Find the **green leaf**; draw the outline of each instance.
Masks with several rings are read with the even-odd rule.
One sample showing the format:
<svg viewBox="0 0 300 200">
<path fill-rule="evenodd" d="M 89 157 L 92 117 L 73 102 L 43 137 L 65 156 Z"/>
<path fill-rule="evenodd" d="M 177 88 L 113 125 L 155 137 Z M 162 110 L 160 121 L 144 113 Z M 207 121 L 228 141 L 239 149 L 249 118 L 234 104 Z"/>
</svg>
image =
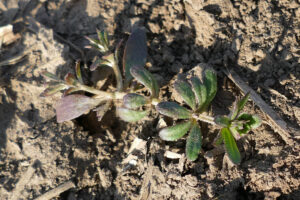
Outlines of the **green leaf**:
<svg viewBox="0 0 300 200">
<path fill-rule="evenodd" d="M 172 118 L 183 119 L 187 119 L 191 118 L 192 113 L 187 109 L 174 102 L 162 102 L 156 105 L 156 110 L 157 108 L 158 112 L 162 114 Z"/>
<path fill-rule="evenodd" d="M 99 41 L 105 49 L 105 51 L 108 51 L 109 44 L 107 32 L 103 31 L 101 31 L 97 30 L 97 33 Z"/>
<path fill-rule="evenodd" d="M 75 68 L 76 76 L 80 83 L 83 84 L 83 82 L 80 66 L 80 61 L 77 61 L 76 64 Z"/>
<path fill-rule="evenodd" d="M 217 146 L 221 145 L 223 143 L 223 139 L 221 134 L 219 133 L 217 137 L 214 142 L 214 145 Z"/>
<path fill-rule="evenodd" d="M 198 77 L 192 77 L 191 80 L 192 87 L 197 99 L 198 103 L 197 109 L 201 109 L 205 103 L 207 98 L 207 93 L 206 88 L 201 82 Z"/>
<path fill-rule="evenodd" d="M 231 121 L 230 120 L 228 117 L 224 116 L 219 116 L 215 117 L 215 123 L 221 126 L 226 127 L 230 126 Z"/>
<path fill-rule="evenodd" d="M 185 135 L 189 130 L 191 126 L 192 122 L 191 121 L 187 121 L 187 122 L 180 123 L 170 127 L 167 127 L 163 129 L 159 132 L 159 135 L 163 140 L 168 141 L 174 141 L 179 139 Z"/>
<path fill-rule="evenodd" d="M 250 96 L 250 92 L 248 92 L 243 98 L 236 103 L 233 110 L 231 115 L 231 119 L 235 119 L 239 114 L 244 107 L 248 100 Z"/>
<path fill-rule="evenodd" d="M 117 108 L 117 115 L 123 120 L 127 122 L 135 122 L 145 117 L 148 113 L 148 111 L 138 111 L 132 110 L 125 108 Z"/>
<path fill-rule="evenodd" d="M 92 109 L 96 106 L 101 102 L 101 100 L 89 97 L 82 95 L 75 94 L 73 95 L 66 96 L 59 100 L 56 106 L 57 122 L 61 123 L 62 122 L 71 120 L 78 117 Z"/>
<path fill-rule="evenodd" d="M 159 94 L 159 88 L 157 82 L 151 73 L 148 71 L 143 67 L 132 67 L 130 71 L 131 71 L 132 76 L 138 81 L 150 90 L 151 92 L 152 97 L 153 97 L 157 98 Z"/>
<path fill-rule="evenodd" d="M 233 136 L 228 128 L 222 128 L 221 130 L 221 134 L 224 141 L 225 147 L 229 157 L 233 163 L 238 164 L 241 162 L 241 158 L 240 153 L 238 149 L 237 145 Z"/>
<path fill-rule="evenodd" d="M 60 83 L 57 84 L 49 86 L 46 90 L 45 88 L 44 92 L 39 96 L 43 97 L 50 96 L 55 94 L 60 91 L 68 88 L 69 87 L 64 84 Z"/>
<path fill-rule="evenodd" d="M 191 161 L 193 161 L 197 159 L 199 153 L 200 153 L 202 141 L 202 135 L 201 130 L 198 124 L 196 123 L 195 122 L 192 126 L 191 130 L 187 139 L 186 146 L 186 152 L 187 158 Z"/>
<path fill-rule="evenodd" d="M 237 118 L 237 120 L 243 121 L 241 120 L 245 121 L 245 123 L 249 125 L 251 129 L 254 129 L 260 126 L 261 124 L 261 120 L 258 116 L 245 113 L 240 114 Z"/>
<path fill-rule="evenodd" d="M 216 94 L 217 90 L 217 78 L 215 72 L 212 70 L 209 69 L 205 71 L 204 84 L 207 90 L 207 99 L 205 105 L 206 108 L 214 98 Z"/>
<path fill-rule="evenodd" d="M 56 76 L 56 75 L 49 72 L 45 70 L 40 74 L 46 78 L 56 82 L 61 82 L 63 81 Z"/>
<path fill-rule="evenodd" d="M 132 109 L 138 108 L 146 104 L 146 98 L 143 96 L 133 93 L 130 93 L 128 94 L 123 97 L 123 103 L 125 106 L 126 107 Z"/>
<path fill-rule="evenodd" d="M 176 91 L 181 97 L 185 102 L 186 103 L 194 110 L 196 109 L 196 101 L 194 93 L 191 88 L 190 84 L 185 81 L 181 81 L 177 80 L 174 84 L 174 88 Z"/>
<path fill-rule="evenodd" d="M 125 76 L 125 85 L 127 86 L 132 78 L 130 71 L 131 68 L 135 66 L 136 67 L 144 67 L 144 66 L 146 62 L 147 55 L 147 51 L 146 34 L 144 29 L 140 28 L 136 28 L 131 34 L 127 40 L 124 52 L 123 61 L 123 65 Z"/>
</svg>

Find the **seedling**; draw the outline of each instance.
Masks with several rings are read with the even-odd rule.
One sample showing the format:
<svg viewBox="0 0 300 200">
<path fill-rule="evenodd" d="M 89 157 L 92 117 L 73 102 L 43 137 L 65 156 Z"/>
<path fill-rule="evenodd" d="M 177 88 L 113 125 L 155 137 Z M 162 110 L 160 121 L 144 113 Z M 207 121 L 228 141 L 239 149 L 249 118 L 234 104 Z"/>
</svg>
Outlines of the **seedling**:
<svg viewBox="0 0 300 200">
<path fill-rule="evenodd" d="M 220 132 L 219 137 L 216 143 L 218 145 L 224 142 L 226 150 L 230 159 L 236 164 L 241 163 L 241 157 L 235 140 L 239 140 L 241 136 L 248 133 L 252 129 L 259 127 L 261 123 L 261 119 L 257 116 L 245 113 L 241 113 L 241 112 L 249 98 L 250 94 L 251 93 L 247 93 L 241 100 L 236 102 L 232 111 L 229 116 L 220 116 L 215 118 L 215 122 L 222 127 Z"/>
<path fill-rule="evenodd" d="M 203 84 L 198 77 L 191 77 L 191 84 L 186 81 L 181 80 L 175 82 L 174 87 L 176 91 L 182 99 L 190 108 L 190 110 L 174 102 L 163 102 L 159 103 L 156 107 L 158 111 L 162 114 L 175 119 L 181 119 L 184 121 L 173 126 L 162 129 L 159 134 L 162 139 L 168 141 L 174 141 L 179 139 L 189 132 L 189 135 L 186 142 L 186 154 L 188 159 L 192 161 L 196 160 L 201 149 L 202 140 L 202 136 L 201 129 L 197 121 L 200 120 L 205 121 L 209 120 L 209 121 L 213 120 L 209 117 L 204 115 L 201 115 L 207 108 L 215 96 L 217 91 L 217 80 L 215 72 L 209 69 L 205 71 L 204 80 Z"/>
<path fill-rule="evenodd" d="M 57 121 L 62 122 L 74 119 L 93 110 L 97 113 L 98 120 L 100 121 L 106 112 L 110 109 L 112 104 L 115 103 L 117 115 L 123 120 L 129 122 L 135 122 L 142 119 L 147 116 L 151 107 L 155 107 L 160 114 L 165 115 L 174 119 L 175 125 L 163 129 L 159 132 L 159 136 L 164 140 L 169 141 L 175 141 L 181 138 L 189 132 L 186 142 L 186 155 L 188 159 L 192 161 L 196 160 L 201 150 L 202 140 L 202 133 L 199 121 L 206 122 L 221 128 L 218 144 L 224 142 L 226 150 L 230 158 L 234 163 L 238 164 L 241 159 L 235 140 L 260 125 L 260 120 L 258 117 L 241 112 L 250 95 L 248 94 L 237 103 L 229 116 L 219 116 L 215 118 L 206 114 L 209 107 L 217 92 L 217 77 L 215 72 L 211 69 L 205 70 L 201 80 L 195 76 L 188 80 L 176 80 L 174 87 L 177 92 L 187 106 L 181 105 L 175 102 L 161 102 L 159 98 L 159 86 L 151 73 L 144 68 L 147 56 L 146 34 L 143 28 L 136 28 L 129 37 L 126 43 L 122 60 L 123 62 L 123 74 L 119 67 L 119 53 L 121 42 L 113 49 L 110 45 L 107 33 L 103 32 L 97 31 L 98 39 L 87 38 L 91 45 L 87 48 L 94 48 L 101 53 L 101 58 L 98 58 L 90 67 L 91 72 L 97 68 L 103 66 L 107 66 L 112 68 L 114 72 L 116 81 L 116 87 L 111 87 L 106 91 L 99 90 L 91 86 L 85 84 L 82 76 L 79 62 L 76 63 L 75 70 L 75 75 L 68 73 L 63 80 L 59 79 L 56 75 L 46 71 L 41 74 L 49 80 L 47 89 L 40 95 L 45 96 L 51 96 L 63 90 L 63 96 L 57 103 L 56 107 Z M 149 92 L 141 92 L 141 85 L 145 87 Z"/>
</svg>

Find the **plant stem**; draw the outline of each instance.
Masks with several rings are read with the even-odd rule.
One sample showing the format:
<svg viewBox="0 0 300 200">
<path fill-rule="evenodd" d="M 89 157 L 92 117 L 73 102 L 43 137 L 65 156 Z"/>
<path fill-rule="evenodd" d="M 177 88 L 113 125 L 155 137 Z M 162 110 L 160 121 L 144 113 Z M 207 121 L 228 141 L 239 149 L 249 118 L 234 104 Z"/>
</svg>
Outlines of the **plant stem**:
<svg viewBox="0 0 300 200">
<path fill-rule="evenodd" d="M 116 77 L 117 85 L 117 89 L 118 91 L 122 91 L 123 89 L 123 81 L 121 73 L 117 63 L 115 62 L 117 62 L 116 59 L 113 63 L 113 66 L 112 67 Z"/>
<path fill-rule="evenodd" d="M 213 117 L 206 115 L 202 114 L 196 115 L 198 114 L 193 114 L 193 118 L 195 118 L 197 120 L 205 122 L 213 125 L 217 125 L 214 121 L 214 117 Z"/>
<path fill-rule="evenodd" d="M 77 87 L 81 90 L 94 94 L 98 96 L 108 96 L 113 97 L 112 94 L 112 93 L 101 91 L 91 87 L 84 85 L 80 85 Z"/>
</svg>

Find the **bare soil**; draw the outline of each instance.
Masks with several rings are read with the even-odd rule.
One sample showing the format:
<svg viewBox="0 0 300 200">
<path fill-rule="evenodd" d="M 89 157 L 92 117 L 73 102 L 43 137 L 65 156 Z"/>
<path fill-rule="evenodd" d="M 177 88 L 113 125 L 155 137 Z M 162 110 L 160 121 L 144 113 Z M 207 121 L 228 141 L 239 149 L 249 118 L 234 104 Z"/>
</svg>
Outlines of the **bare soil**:
<svg viewBox="0 0 300 200">
<path fill-rule="evenodd" d="M 12 44 L 2 44 L 0 51 L 0 61 L 7 60 L 18 54 L 26 54 L 25 59 L 13 65 L 0 67 L 0 199 L 34 199 L 70 180 L 74 183 L 75 187 L 62 193 L 54 199 L 243 199 L 300 199 L 300 142 L 300 0 L 259 0 L 255 1 L 215 0 L 110 0 L 1 0 L 0 5 L 0 27 L 12 23 L 16 32 L 22 36 Z M 89 114 L 78 119 L 60 124 L 56 122 L 54 106 L 60 95 L 49 98 L 38 97 L 44 88 L 44 81 L 40 73 L 45 69 L 62 77 L 68 72 L 73 71 L 75 60 L 86 60 L 89 65 L 98 53 L 84 48 L 88 43 L 84 36 L 94 37 L 97 29 L 110 32 L 110 39 L 115 43 L 128 36 L 134 23 L 138 23 L 147 29 L 148 57 L 147 67 L 154 74 L 162 88 L 161 98 L 177 99 L 172 93 L 172 81 L 178 74 L 187 72 L 199 65 L 208 64 L 218 72 L 218 92 L 211 109 L 212 114 L 228 114 L 230 108 L 237 97 L 242 95 L 238 88 L 223 72 L 228 69 L 234 70 L 287 124 L 289 143 L 284 139 L 252 100 L 246 105 L 248 112 L 258 114 L 263 120 L 263 125 L 238 142 L 242 156 L 242 163 L 238 166 L 232 166 L 222 149 L 214 149 L 211 144 L 218 131 L 209 126 L 206 129 L 203 151 L 195 162 L 189 162 L 184 155 L 184 139 L 177 142 L 163 142 L 158 136 L 158 128 L 162 118 L 154 110 L 147 120 L 133 124 L 126 123 L 117 118 L 113 110 L 106 115 L 101 123 L 94 123 L 94 114 Z M 144 146 L 131 154 L 137 163 L 134 167 L 127 164 L 129 150 L 136 137 L 144 140 Z M 171 159 L 164 156 L 168 150 L 180 154 L 179 158 Z M 84 69 L 84 78 L 87 83 L 93 76 L 88 69 Z"/>
</svg>

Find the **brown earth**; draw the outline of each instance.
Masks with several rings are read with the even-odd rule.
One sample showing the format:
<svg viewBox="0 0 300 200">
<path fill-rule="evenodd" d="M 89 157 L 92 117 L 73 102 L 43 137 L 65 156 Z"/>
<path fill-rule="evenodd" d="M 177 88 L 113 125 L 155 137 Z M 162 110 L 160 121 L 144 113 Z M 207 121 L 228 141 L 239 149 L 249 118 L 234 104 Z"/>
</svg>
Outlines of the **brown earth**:
<svg viewBox="0 0 300 200">
<path fill-rule="evenodd" d="M 20 39 L 9 45 L 3 44 L 0 50 L 0 62 L 22 53 L 27 55 L 24 60 L 14 65 L 0 67 L 0 199 L 33 199 L 70 180 L 75 183 L 75 187 L 59 195 L 57 199 L 300 199 L 300 148 L 299 144 L 300 110 L 300 0 L 281 1 L 261 0 L 254 1 L 206 0 L 133 0 L 129 1 L 117 0 L 2 0 L 0 4 L 0 27 L 11 23 L 21 35 Z M 40 73 L 44 68 L 62 77 L 72 70 L 76 59 L 86 60 L 90 64 L 97 52 L 83 48 L 89 43 L 83 36 L 95 36 L 97 29 L 108 31 L 113 42 L 126 38 L 135 22 L 147 28 L 148 56 L 147 68 L 154 74 L 162 88 L 161 97 L 177 98 L 170 94 L 172 90 L 172 79 L 179 73 L 187 72 L 201 63 L 210 64 L 218 73 L 219 90 L 212 106 L 212 114 L 227 114 L 234 101 L 241 93 L 237 86 L 229 80 L 223 71 L 228 68 L 234 70 L 287 124 L 289 141 L 283 139 L 279 133 L 253 101 L 247 104 L 247 111 L 260 115 L 264 122 L 262 126 L 238 142 L 242 156 L 242 163 L 238 166 L 231 165 L 223 151 L 220 153 L 209 144 L 218 132 L 208 125 L 203 151 L 195 162 L 188 162 L 184 156 L 184 139 L 177 142 L 163 142 L 158 136 L 158 128 L 162 120 L 154 110 L 147 120 L 133 124 L 122 122 L 112 111 L 105 116 L 103 122 L 95 124 L 86 116 L 73 121 L 60 124 L 56 122 L 54 106 L 59 96 L 48 98 L 38 97 L 44 88 L 44 81 Z M 138 137 L 144 140 L 143 146 L 138 148 L 128 157 L 128 153 L 133 141 Z M 164 155 L 168 150 L 180 154 L 178 159 L 170 159 Z M 89 81 L 90 72 L 85 68 L 85 81 Z M 126 164 L 132 157 L 136 162 L 135 166 Z"/>
</svg>

